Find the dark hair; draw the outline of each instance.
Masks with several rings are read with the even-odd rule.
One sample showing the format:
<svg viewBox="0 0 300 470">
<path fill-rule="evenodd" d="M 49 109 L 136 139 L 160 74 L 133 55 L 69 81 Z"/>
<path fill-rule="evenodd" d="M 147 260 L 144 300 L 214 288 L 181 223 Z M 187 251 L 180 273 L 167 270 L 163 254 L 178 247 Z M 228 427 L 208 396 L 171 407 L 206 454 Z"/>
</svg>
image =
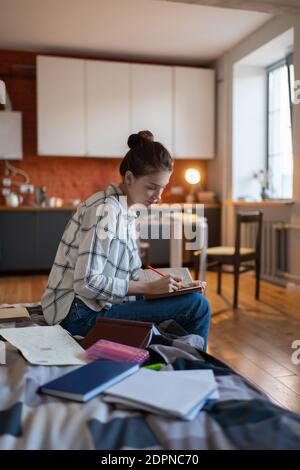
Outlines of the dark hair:
<svg viewBox="0 0 300 470">
<path fill-rule="evenodd" d="M 154 141 L 154 136 L 149 130 L 143 130 L 138 133 L 130 135 L 127 142 L 130 149 L 123 159 L 120 165 L 120 173 L 123 177 L 127 171 L 131 171 L 135 177 L 138 177 L 159 171 L 173 171 L 173 163 L 172 158 L 169 152 L 161 143 Z"/>
</svg>

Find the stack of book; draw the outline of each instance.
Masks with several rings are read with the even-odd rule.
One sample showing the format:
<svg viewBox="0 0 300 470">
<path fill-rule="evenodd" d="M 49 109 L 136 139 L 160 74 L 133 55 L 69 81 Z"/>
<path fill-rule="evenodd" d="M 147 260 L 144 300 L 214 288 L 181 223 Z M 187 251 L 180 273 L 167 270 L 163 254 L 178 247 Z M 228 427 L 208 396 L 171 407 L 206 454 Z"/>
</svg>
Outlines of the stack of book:
<svg viewBox="0 0 300 470">
<path fill-rule="evenodd" d="M 103 401 L 127 409 L 148 412 L 165 416 L 187 420 L 191 420 L 195 418 L 200 410 L 208 400 L 218 398 L 217 384 L 212 370 L 157 371 L 146 368 L 139 369 L 137 364 L 107 360 L 103 359 L 94 361 L 41 386 L 39 391 L 45 394 L 76 401 L 85 402 L 104 392 Z"/>
</svg>

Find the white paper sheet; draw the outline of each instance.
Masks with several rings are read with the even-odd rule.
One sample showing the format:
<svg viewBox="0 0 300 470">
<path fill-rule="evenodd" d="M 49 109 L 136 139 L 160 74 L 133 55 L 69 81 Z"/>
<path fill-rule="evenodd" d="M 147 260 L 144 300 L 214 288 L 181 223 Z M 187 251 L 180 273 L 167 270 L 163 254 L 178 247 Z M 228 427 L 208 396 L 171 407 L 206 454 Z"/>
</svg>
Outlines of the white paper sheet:
<svg viewBox="0 0 300 470">
<path fill-rule="evenodd" d="M 39 326 L 19 328 L 9 328 L 0 330 L 1 336 L 14 346 L 21 351 L 23 355 L 30 363 L 38 365 L 82 365 L 88 362 L 85 356 L 85 350 L 59 325 L 53 326 Z"/>
</svg>

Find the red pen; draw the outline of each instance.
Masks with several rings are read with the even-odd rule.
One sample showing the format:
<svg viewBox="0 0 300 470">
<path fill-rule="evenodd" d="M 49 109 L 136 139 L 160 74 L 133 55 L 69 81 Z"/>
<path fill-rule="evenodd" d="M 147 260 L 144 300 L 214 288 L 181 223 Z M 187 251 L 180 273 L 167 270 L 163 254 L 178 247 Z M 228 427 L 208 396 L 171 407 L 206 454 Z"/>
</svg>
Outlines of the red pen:
<svg viewBox="0 0 300 470">
<path fill-rule="evenodd" d="M 146 265 L 146 267 L 159 275 L 163 277 L 167 276 L 165 274 L 161 272 L 149 265 Z"/>
</svg>

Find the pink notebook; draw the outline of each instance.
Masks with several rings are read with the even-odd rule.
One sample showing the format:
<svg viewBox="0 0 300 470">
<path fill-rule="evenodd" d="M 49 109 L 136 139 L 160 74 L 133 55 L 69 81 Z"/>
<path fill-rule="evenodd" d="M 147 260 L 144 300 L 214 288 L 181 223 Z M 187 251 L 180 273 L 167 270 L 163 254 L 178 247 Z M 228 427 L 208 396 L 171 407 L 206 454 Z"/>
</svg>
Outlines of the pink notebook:
<svg viewBox="0 0 300 470">
<path fill-rule="evenodd" d="M 93 360 L 102 359 L 108 359 L 117 361 L 121 361 L 133 363 L 141 364 L 146 361 L 149 357 L 149 352 L 146 350 L 110 341 L 101 339 L 94 344 L 86 350 L 87 355 L 89 359 Z"/>
</svg>

